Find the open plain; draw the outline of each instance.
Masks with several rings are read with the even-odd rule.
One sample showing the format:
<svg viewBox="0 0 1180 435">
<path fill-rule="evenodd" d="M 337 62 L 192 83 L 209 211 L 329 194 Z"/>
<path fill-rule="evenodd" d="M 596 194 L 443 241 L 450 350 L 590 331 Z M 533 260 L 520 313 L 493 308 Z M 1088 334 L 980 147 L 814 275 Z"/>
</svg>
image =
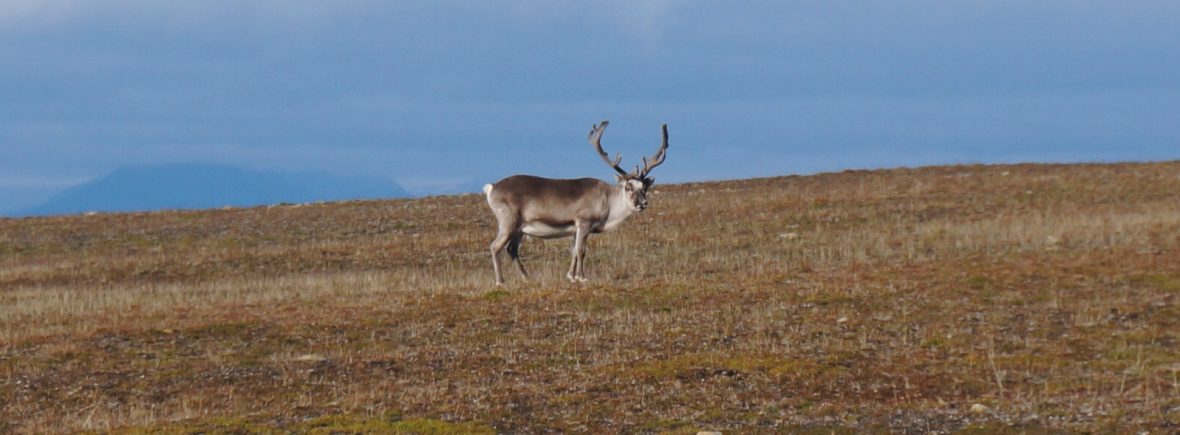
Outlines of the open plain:
<svg viewBox="0 0 1180 435">
<path fill-rule="evenodd" d="M 685 432 L 708 430 L 747 432 L 1180 432 L 1180 162 L 1119 164 L 958 166 L 866 171 L 657 186 L 649 209 L 610 233 L 591 236 L 587 265 L 589 284 L 566 283 L 570 239 L 524 242 L 522 253 L 534 279 L 525 281 L 509 266 L 506 288 L 495 288 L 487 246 L 496 231 L 482 195 L 209 210 L 0 219 L 0 432 L 88 431 L 183 432 Z"/>
</svg>

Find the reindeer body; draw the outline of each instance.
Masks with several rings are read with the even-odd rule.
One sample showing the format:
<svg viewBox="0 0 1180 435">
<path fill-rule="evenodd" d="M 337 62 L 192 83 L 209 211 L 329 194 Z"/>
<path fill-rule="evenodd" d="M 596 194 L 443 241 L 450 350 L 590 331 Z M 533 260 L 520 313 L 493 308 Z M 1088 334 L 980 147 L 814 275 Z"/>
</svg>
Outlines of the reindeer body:
<svg viewBox="0 0 1180 435">
<path fill-rule="evenodd" d="M 527 175 L 515 175 L 484 187 L 485 195 L 498 220 L 512 221 L 514 228 L 525 235 L 545 239 L 568 237 L 576 234 L 576 225 L 579 220 L 589 221 L 591 234 L 611 230 L 633 213 L 633 208 L 629 207 L 620 193 L 620 188 L 594 178 L 568 179 L 551 179 Z"/>
<path fill-rule="evenodd" d="M 515 175 L 484 186 L 483 191 L 498 223 L 498 233 L 490 246 L 497 285 L 504 284 L 499 262 L 499 251 L 506 250 L 522 275 L 528 276 L 519 255 L 520 244 L 525 235 L 544 239 L 574 237 L 571 265 L 567 277 L 570 281 L 579 282 L 586 281 L 582 268 L 588 234 L 612 230 L 632 214 L 644 210 L 647 205 L 646 192 L 655 180 L 646 176 L 650 170 L 661 163 L 667 146 L 667 130 L 663 126 L 664 142 L 651 163 L 644 159 L 644 169 L 630 174 L 618 167 L 619 157 L 612 163 L 599 143 L 603 129 L 609 124 L 604 121 L 591 130 L 590 139 L 603 159 L 619 173 L 617 186 L 594 178 L 554 179 L 525 175 Z"/>
</svg>

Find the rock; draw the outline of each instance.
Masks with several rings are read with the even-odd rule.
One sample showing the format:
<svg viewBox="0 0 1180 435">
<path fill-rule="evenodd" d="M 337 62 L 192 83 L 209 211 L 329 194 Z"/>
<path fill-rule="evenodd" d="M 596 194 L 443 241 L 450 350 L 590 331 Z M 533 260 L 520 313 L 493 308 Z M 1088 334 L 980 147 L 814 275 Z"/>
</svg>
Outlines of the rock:
<svg viewBox="0 0 1180 435">
<path fill-rule="evenodd" d="M 982 414 L 990 412 L 992 410 L 988 406 L 981 404 L 977 403 L 970 406 L 970 412 L 977 414 Z"/>
<path fill-rule="evenodd" d="M 322 362 L 328 359 L 320 355 L 312 354 L 305 354 L 294 358 L 294 361 L 303 362 Z"/>
<path fill-rule="evenodd" d="M 798 234 L 795 232 L 785 232 L 787 233 L 782 233 L 778 234 L 778 238 L 788 240 L 794 240 L 798 239 Z"/>
<path fill-rule="evenodd" d="M 839 317 L 836 322 L 839 324 L 843 324 L 848 322 L 850 320 L 846 317 Z"/>
</svg>

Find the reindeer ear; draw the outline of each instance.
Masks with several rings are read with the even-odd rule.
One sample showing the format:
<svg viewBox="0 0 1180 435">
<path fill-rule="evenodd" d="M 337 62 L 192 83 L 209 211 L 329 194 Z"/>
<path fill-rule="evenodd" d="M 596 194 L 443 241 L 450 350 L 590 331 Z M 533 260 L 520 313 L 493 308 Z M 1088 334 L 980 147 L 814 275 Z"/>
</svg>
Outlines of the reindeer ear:
<svg viewBox="0 0 1180 435">
<path fill-rule="evenodd" d="M 643 180 L 645 187 L 649 187 L 654 184 L 655 179 L 653 178 L 655 177 L 650 177 L 648 178 L 644 178 Z"/>
<path fill-rule="evenodd" d="M 616 181 L 621 184 L 625 183 L 626 180 L 624 176 L 616 174 Z"/>
</svg>

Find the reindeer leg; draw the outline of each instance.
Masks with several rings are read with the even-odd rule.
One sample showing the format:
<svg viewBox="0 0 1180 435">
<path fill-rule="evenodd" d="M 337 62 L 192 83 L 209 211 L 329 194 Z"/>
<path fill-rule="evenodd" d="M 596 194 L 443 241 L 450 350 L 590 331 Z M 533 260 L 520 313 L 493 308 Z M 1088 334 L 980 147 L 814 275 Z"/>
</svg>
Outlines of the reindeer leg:
<svg viewBox="0 0 1180 435">
<path fill-rule="evenodd" d="M 491 242 L 490 248 L 497 286 L 504 286 L 504 281 L 500 267 L 499 256 L 499 252 L 505 248 L 509 244 L 512 235 L 518 233 L 520 224 L 518 219 L 512 214 L 510 210 L 502 209 L 493 209 L 496 214 L 498 225 L 498 233 L 495 239 Z"/>
<path fill-rule="evenodd" d="M 509 238 L 502 230 L 491 243 L 490 248 L 495 275 L 495 286 L 503 286 L 504 282 L 501 271 L 499 260 L 499 253 L 505 246 L 508 242 Z"/>
<path fill-rule="evenodd" d="M 577 268 L 578 262 L 578 246 L 580 238 L 581 237 L 575 236 L 574 241 L 571 248 L 571 262 L 569 270 L 566 275 L 567 279 L 571 282 L 577 282 L 575 277 L 575 273 Z"/>
<path fill-rule="evenodd" d="M 576 223 L 577 227 L 575 250 L 576 251 L 575 260 L 576 269 L 574 273 L 574 280 L 581 282 L 589 281 L 584 277 L 584 261 L 588 237 L 591 231 L 589 222 L 580 221 Z"/>
<path fill-rule="evenodd" d="M 575 221 L 576 231 L 571 249 L 571 261 L 570 268 L 567 274 L 567 279 L 571 282 L 580 282 L 584 281 L 581 270 L 581 258 L 584 253 L 585 234 L 589 232 L 584 230 L 584 226 L 581 221 Z"/>
<path fill-rule="evenodd" d="M 527 279 L 529 276 L 520 257 L 520 248 L 524 234 L 520 232 L 515 233 L 509 238 L 506 249 L 510 257 L 516 265 L 517 269 L 523 277 Z"/>
</svg>

